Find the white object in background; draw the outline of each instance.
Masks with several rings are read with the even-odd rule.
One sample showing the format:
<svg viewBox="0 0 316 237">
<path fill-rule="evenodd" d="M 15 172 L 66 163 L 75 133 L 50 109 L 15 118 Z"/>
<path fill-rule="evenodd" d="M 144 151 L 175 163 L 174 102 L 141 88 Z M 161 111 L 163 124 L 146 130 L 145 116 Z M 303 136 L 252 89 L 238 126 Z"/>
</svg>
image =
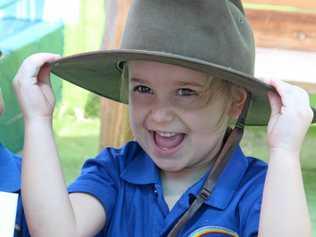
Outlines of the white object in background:
<svg viewBox="0 0 316 237">
<path fill-rule="evenodd" d="M 256 48 L 256 57 L 255 76 L 260 79 L 272 79 L 283 80 L 295 84 L 304 88 L 310 93 L 316 93 L 316 69 L 315 65 L 316 61 L 316 52 L 301 51 L 278 49 Z"/>
<path fill-rule="evenodd" d="M 0 236 L 3 237 L 12 237 L 14 234 L 15 223 L 17 208 L 18 198 L 18 194 L 14 193 L 0 192 Z"/>
</svg>

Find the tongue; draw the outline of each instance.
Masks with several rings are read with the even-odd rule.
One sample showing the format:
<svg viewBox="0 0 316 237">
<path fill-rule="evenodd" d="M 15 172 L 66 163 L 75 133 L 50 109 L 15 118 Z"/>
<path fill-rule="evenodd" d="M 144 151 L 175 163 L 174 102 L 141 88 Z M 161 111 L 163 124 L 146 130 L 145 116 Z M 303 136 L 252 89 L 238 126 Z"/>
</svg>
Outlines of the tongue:
<svg viewBox="0 0 316 237">
<path fill-rule="evenodd" d="M 154 132 L 154 138 L 156 143 L 159 147 L 164 148 L 170 149 L 175 147 L 179 145 L 183 140 L 184 138 L 184 134 L 179 134 L 169 137 L 164 137 L 159 135 L 158 133 Z"/>
</svg>

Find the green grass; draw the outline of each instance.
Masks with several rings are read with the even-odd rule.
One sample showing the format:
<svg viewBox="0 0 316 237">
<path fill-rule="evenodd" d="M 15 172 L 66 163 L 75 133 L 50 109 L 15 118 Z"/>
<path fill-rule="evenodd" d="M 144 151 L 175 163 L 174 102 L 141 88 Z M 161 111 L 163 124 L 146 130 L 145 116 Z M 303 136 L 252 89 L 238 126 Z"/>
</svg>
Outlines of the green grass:
<svg viewBox="0 0 316 237">
<path fill-rule="evenodd" d="M 56 133 L 56 139 L 58 148 L 60 152 L 61 161 L 67 183 L 71 182 L 74 178 L 78 176 L 83 162 L 89 157 L 93 157 L 97 154 L 98 150 L 99 138 L 99 130 L 100 121 L 97 119 L 89 119 L 79 120 L 73 117 L 62 117 L 55 119 L 54 126 Z"/>
<path fill-rule="evenodd" d="M 265 127 L 248 127 L 245 132 L 244 138 L 242 141 L 242 145 L 246 153 L 251 156 L 259 157 L 260 159 L 267 160 L 268 156 L 267 150 L 265 130 Z M 305 138 L 303 146 L 301 155 L 302 167 L 305 169 L 315 169 L 315 173 L 316 171 L 315 149 L 316 145 L 316 127 L 314 124 L 309 130 Z"/>
</svg>

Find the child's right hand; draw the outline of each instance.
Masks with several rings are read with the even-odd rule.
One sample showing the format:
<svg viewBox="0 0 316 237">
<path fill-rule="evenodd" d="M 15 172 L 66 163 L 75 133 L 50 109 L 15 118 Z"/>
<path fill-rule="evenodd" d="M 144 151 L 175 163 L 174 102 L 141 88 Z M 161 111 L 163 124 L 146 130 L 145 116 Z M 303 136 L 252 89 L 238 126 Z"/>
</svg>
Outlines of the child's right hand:
<svg viewBox="0 0 316 237">
<path fill-rule="evenodd" d="M 60 58 L 60 56 L 55 54 L 43 53 L 39 53 L 28 57 L 24 61 L 18 71 L 14 79 L 13 84 L 22 112 L 23 112 L 25 121 L 29 121 L 35 119 L 51 119 L 53 112 L 55 104 L 55 100 L 50 81 L 50 68 L 48 63 L 52 62 Z"/>
</svg>

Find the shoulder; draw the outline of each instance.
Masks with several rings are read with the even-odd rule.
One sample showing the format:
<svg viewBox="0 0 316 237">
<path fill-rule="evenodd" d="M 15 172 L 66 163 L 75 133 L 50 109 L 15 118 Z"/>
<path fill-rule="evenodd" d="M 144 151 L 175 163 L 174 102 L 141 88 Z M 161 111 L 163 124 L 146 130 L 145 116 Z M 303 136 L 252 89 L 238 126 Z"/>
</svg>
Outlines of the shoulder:
<svg viewBox="0 0 316 237">
<path fill-rule="evenodd" d="M 122 187 L 121 174 L 130 163 L 135 159 L 144 154 L 137 142 L 130 142 L 120 148 L 109 147 L 104 149 L 94 158 L 87 160 L 83 166 L 80 176 L 68 187 L 68 193 L 85 193 L 97 198 L 106 211 L 106 216 L 110 217 L 116 201 L 117 194 Z"/>
<path fill-rule="evenodd" d="M 267 166 L 266 162 L 256 158 L 247 156 L 243 153 L 240 147 L 236 149 L 234 155 L 224 171 L 223 176 L 224 174 L 226 182 L 226 187 L 234 190 L 232 196 L 233 194 L 233 202 L 243 214 L 248 215 L 248 211 L 253 208 L 254 204 L 256 206 L 260 205 L 262 197 L 266 174 L 267 172 Z"/>
<path fill-rule="evenodd" d="M 252 157 L 247 157 L 246 155 L 245 159 L 246 159 L 248 164 L 240 183 L 240 189 L 242 189 L 244 194 L 241 200 L 241 204 L 245 203 L 249 204 L 252 202 L 261 202 L 264 185 L 268 166 L 266 162 L 262 160 Z"/>
<path fill-rule="evenodd" d="M 245 155 L 240 146 L 238 146 L 234 151 L 230 160 L 223 171 L 222 178 L 225 182 L 223 182 L 227 187 L 228 183 L 230 187 L 234 187 L 234 189 L 240 191 L 236 193 L 244 193 L 248 190 L 256 189 L 260 190 L 260 187 L 264 185 L 267 168 L 267 163 L 259 159 Z"/>
<path fill-rule="evenodd" d="M 251 215 L 250 212 L 255 212 L 259 215 L 260 210 L 263 192 L 267 170 L 267 163 L 259 159 L 251 157 L 244 157 L 247 159 L 248 165 L 246 172 L 244 174 L 240 184 L 240 188 L 242 191 L 242 195 L 240 198 L 239 203 L 240 215 L 245 217 Z"/>
<path fill-rule="evenodd" d="M 242 232 L 242 236 L 248 236 L 257 235 L 258 228 L 259 224 L 259 218 L 261 209 L 261 205 L 264 187 L 267 170 L 267 163 L 259 159 L 251 157 L 245 157 L 248 163 L 247 171 L 244 174 L 240 184 L 241 195 L 238 204 L 238 214 L 240 218 L 240 225 Z"/>
<path fill-rule="evenodd" d="M 130 141 L 121 147 L 120 148 L 108 147 L 102 150 L 98 156 L 97 157 L 97 158 L 102 159 L 109 157 L 116 159 L 124 158 L 127 163 L 140 153 L 144 152 L 138 143 L 134 141 Z"/>
<path fill-rule="evenodd" d="M 122 170 L 127 167 L 129 163 L 131 163 L 136 157 L 141 155 L 145 153 L 143 151 L 142 149 L 137 142 L 132 141 L 119 148 L 109 147 L 108 147 L 102 150 L 95 158 L 89 159 L 86 161 L 83 168 L 85 168 L 91 166 L 99 166 L 100 168 L 109 166 L 109 165 L 113 168 L 118 168 L 116 169 Z"/>
<path fill-rule="evenodd" d="M 264 182 L 268 166 L 266 162 L 257 158 L 251 157 L 247 157 L 246 155 L 245 159 L 247 160 L 248 166 L 243 178 L 243 182 L 250 182 L 248 181 L 257 182 Z"/>
<path fill-rule="evenodd" d="M 88 179 L 92 180 L 98 178 L 96 179 L 108 180 L 112 180 L 111 182 L 119 183 L 121 174 L 134 160 L 139 158 L 145 156 L 145 153 L 137 142 L 132 141 L 119 148 L 109 147 L 104 149 L 95 157 L 87 160 L 83 165 L 79 179 Z"/>
</svg>

